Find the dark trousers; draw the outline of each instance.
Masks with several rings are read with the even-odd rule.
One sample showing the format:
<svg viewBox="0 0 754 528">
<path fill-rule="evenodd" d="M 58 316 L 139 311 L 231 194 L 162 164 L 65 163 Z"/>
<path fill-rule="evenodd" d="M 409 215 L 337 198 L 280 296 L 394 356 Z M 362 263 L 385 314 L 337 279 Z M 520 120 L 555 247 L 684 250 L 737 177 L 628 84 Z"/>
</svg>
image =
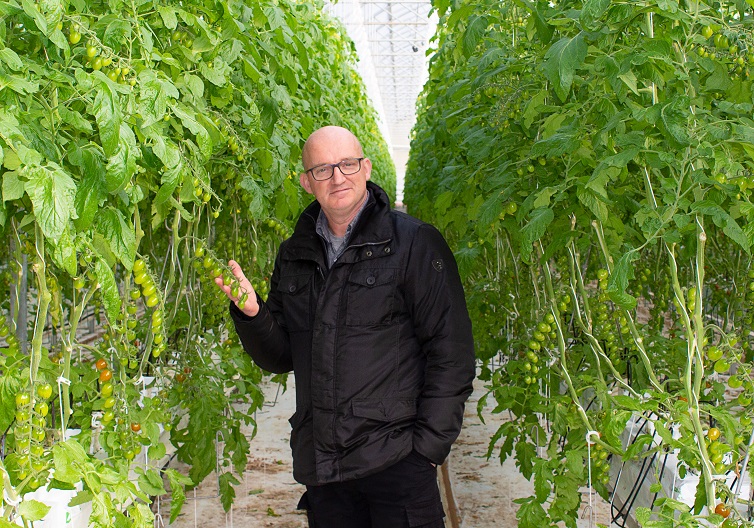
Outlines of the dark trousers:
<svg viewBox="0 0 754 528">
<path fill-rule="evenodd" d="M 308 512 L 309 528 L 444 528 L 444 514 L 437 483 L 437 471 L 431 462 L 416 452 L 412 452 L 406 458 L 375 474 L 357 480 L 308 487 L 298 506 Z"/>
</svg>

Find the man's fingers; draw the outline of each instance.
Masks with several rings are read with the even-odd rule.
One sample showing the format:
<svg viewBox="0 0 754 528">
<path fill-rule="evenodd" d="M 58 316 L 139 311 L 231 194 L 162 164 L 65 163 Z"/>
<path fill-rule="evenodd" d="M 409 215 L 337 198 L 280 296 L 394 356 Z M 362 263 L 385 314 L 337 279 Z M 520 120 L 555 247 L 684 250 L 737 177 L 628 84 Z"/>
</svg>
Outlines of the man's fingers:
<svg viewBox="0 0 754 528">
<path fill-rule="evenodd" d="M 243 271 L 238 263 L 233 260 L 229 260 L 229 267 L 233 275 L 238 279 L 239 283 L 245 281 L 249 282 Z"/>
</svg>

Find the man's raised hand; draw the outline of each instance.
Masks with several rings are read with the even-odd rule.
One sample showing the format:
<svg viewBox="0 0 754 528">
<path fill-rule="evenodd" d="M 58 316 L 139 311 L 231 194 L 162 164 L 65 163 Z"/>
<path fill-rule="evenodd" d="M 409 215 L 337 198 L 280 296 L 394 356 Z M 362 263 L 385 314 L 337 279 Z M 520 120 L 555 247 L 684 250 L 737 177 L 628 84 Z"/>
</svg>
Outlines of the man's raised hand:
<svg viewBox="0 0 754 528">
<path fill-rule="evenodd" d="M 214 279 L 216 283 L 231 301 L 233 301 L 240 310 L 249 317 L 253 317 L 257 315 L 259 311 L 259 306 L 256 294 L 250 282 L 245 276 L 243 271 L 238 263 L 231 259 L 228 264 L 231 271 L 237 280 L 239 285 L 239 289 L 238 296 L 233 296 L 230 286 L 224 284 L 222 275 Z"/>
</svg>

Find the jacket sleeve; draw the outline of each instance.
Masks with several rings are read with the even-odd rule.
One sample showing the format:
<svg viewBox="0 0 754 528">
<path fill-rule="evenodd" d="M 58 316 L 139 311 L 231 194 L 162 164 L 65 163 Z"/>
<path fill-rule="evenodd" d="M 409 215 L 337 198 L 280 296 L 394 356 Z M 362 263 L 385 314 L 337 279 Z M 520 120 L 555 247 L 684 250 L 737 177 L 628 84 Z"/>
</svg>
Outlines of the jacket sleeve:
<svg viewBox="0 0 754 528">
<path fill-rule="evenodd" d="M 414 449 L 438 465 L 444 461 L 460 431 L 463 419 L 465 402 L 471 393 L 475 370 L 475 357 L 471 323 L 459 274 L 453 254 L 439 231 L 426 223 L 420 228 L 414 241 L 408 263 L 406 280 L 409 308 L 412 314 L 416 335 L 427 359 L 424 386 L 420 394 L 413 440 Z"/>
<path fill-rule="evenodd" d="M 234 303 L 230 301 L 230 313 L 243 348 L 260 368 L 273 373 L 284 373 L 293 370 L 293 365 L 288 334 L 282 323 L 282 305 L 278 288 L 279 276 L 279 257 L 276 261 L 271 281 L 267 302 L 262 301 L 257 294 L 257 299 L 260 309 L 256 316 L 250 317 L 240 311 Z"/>
</svg>

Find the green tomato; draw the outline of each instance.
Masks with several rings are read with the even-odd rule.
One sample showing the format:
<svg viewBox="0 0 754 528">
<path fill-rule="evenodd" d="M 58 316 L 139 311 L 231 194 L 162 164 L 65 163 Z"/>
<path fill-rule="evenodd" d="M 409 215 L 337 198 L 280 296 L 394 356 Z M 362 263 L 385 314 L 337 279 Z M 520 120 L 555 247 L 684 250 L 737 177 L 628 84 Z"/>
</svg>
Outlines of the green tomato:
<svg viewBox="0 0 754 528">
<path fill-rule="evenodd" d="M 106 382 L 104 383 L 103 383 L 100 389 L 100 394 L 101 392 L 102 397 L 106 398 L 110 397 L 113 393 L 113 384 L 110 382 Z"/>
<path fill-rule="evenodd" d="M 15 402 L 17 407 L 21 407 L 26 405 L 29 404 L 30 400 L 30 396 L 28 392 L 18 392 L 15 396 Z"/>
<path fill-rule="evenodd" d="M 707 357 L 710 361 L 715 362 L 721 359 L 723 355 L 723 351 L 718 347 L 713 345 L 707 349 Z"/>
<path fill-rule="evenodd" d="M 49 407 L 47 403 L 45 402 L 39 402 L 35 405 L 34 409 L 36 413 L 40 416 L 45 417 L 48 415 L 49 411 Z"/>
<path fill-rule="evenodd" d="M 730 362 L 724 359 L 719 359 L 721 360 L 716 361 L 714 365 L 714 368 L 715 372 L 720 373 L 724 373 L 729 371 L 731 366 Z"/>
<path fill-rule="evenodd" d="M 146 297 L 150 297 L 154 295 L 156 291 L 156 287 L 154 283 L 152 282 L 148 284 L 145 284 L 142 290 L 142 294 Z"/>
<path fill-rule="evenodd" d="M 37 395 L 44 400 L 49 400 L 52 395 L 52 386 L 48 382 L 43 385 L 37 385 Z"/>
</svg>

